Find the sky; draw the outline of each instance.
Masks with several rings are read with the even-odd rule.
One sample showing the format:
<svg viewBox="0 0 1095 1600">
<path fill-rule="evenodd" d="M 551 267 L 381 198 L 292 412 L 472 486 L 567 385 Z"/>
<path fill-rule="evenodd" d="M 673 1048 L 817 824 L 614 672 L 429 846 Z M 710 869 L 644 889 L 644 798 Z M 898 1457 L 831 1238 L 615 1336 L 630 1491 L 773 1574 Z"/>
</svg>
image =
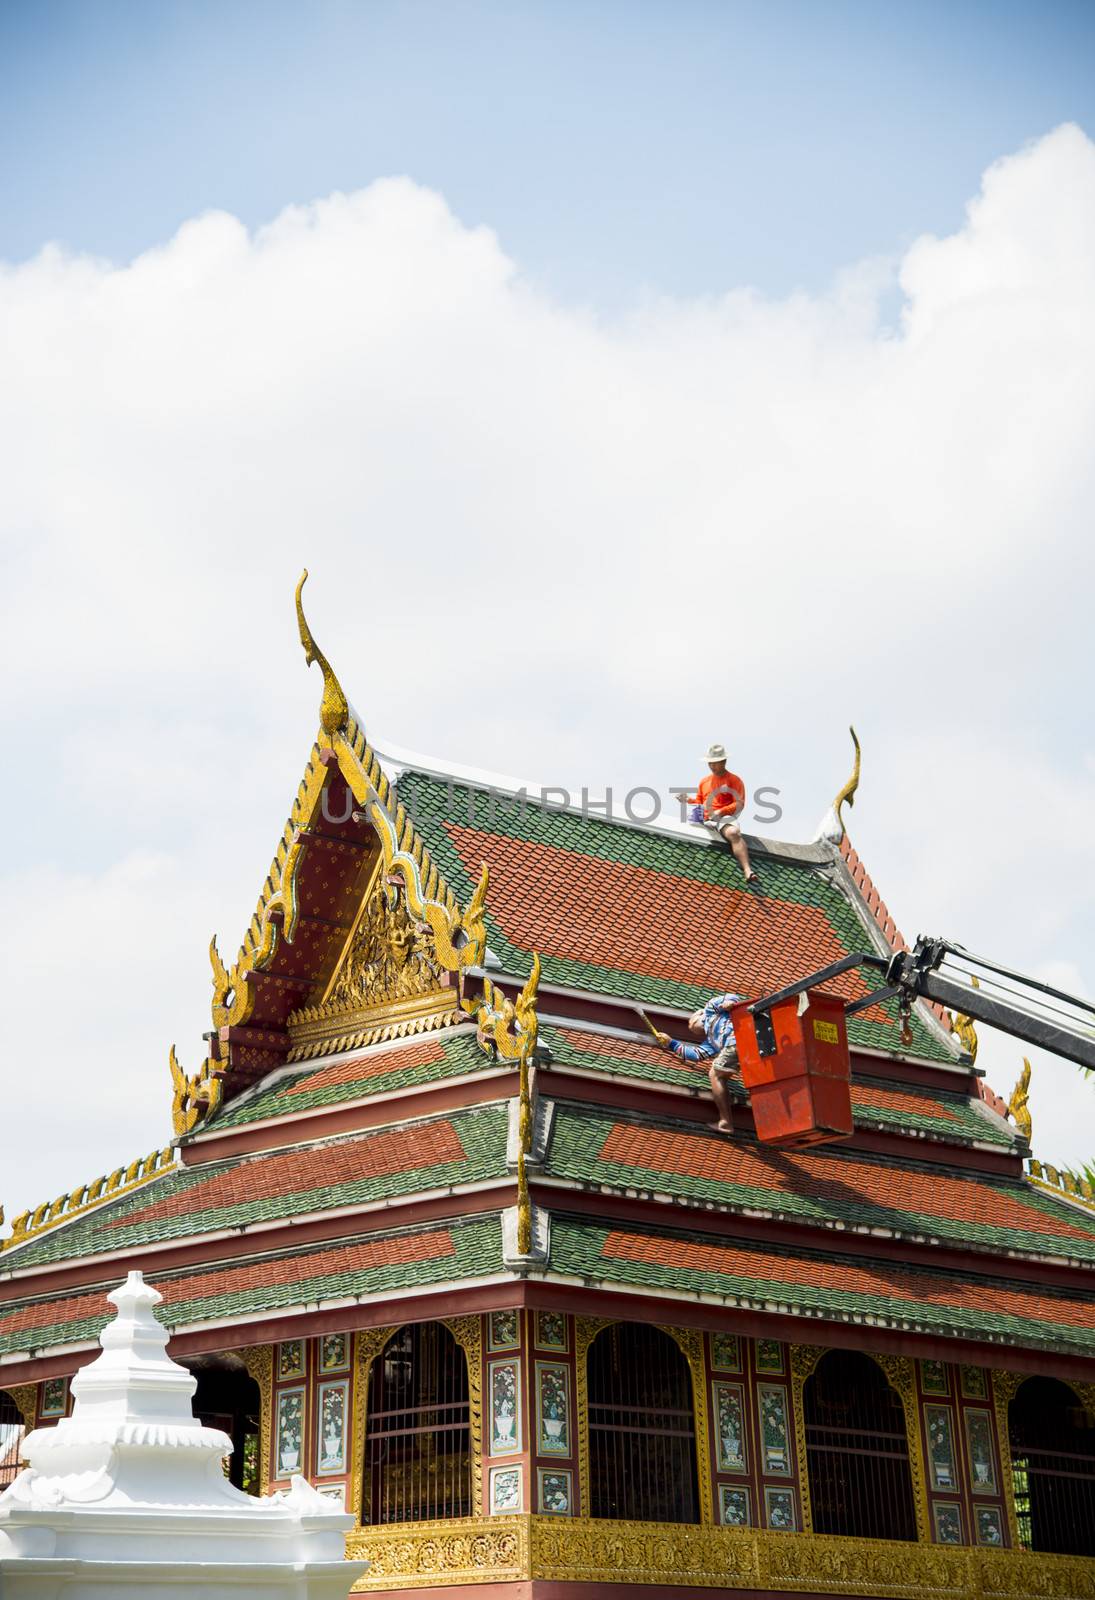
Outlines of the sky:
<svg viewBox="0 0 1095 1600">
<path fill-rule="evenodd" d="M 208 1024 L 210 934 L 229 958 L 244 932 L 311 745 L 320 691 L 295 638 L 292 586 L 308 565 L 310 621 L 374 739 L 574 789 L 687 783 L 709 741 L 723 738 L 750 785 L 779 789 L 779 837 L 808 839 L 850 768 L 849 721 L 865 752 L 850 834 L 903 932 L 943 933 L 1007 964 L 1095 993 L 1095 752 L 1090 715 L 1095 304 L 1095 13 L 1084 5 L 761 5 L 7 4 L 0 15 L 0 531 L 3 549 L 0 698 L 9 818 L 0 949 L 9 984 L 0 1193 L 8 1217 L 167 1142 L 170 1044 L 194 1071 Z M 1095 1158 L 1095 1089 L 1069 1066 L 1034 1057 L 1035 1153 L 1060 1164 Z M 1018 1044 L 985 1034 L 981 1059 L 1005 1096 L 1022 1066 Z"/>
</svg>

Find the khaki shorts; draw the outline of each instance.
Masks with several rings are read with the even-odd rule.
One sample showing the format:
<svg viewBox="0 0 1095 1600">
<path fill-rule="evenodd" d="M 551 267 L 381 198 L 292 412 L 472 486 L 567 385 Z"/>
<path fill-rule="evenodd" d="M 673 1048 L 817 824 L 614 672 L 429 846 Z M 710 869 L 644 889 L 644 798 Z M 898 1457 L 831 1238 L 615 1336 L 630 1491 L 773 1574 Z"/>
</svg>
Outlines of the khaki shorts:
<svg viewBox="0 0 1095 1600">
<path fill-rule="evenodd" d="M 704 819 L 704 826 L 717 837 L 722 838 L 724 829 L 729 823 L 735 831 L 741 833 L 735 814 L 724 812 L 709 818 Z"/>
</svg>

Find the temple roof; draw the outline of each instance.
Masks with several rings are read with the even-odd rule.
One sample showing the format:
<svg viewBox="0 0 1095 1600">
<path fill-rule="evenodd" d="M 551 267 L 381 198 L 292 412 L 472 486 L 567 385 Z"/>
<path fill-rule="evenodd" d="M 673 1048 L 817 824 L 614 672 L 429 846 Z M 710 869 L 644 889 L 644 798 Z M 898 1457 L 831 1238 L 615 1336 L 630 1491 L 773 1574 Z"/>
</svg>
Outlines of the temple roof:
<svg viewBox="0 0 1095 1600">
<path fill-rule="evenodd" d="M 885 950 L 880 931 L 838 849 L 823 843 L 789 848 L 749 837 L 763 878 L 763 891 L 745 888 L 731 853 L 699 827 L 647 826 L 522 803 L 518 797 L 411 769 L 399 773 L 397 793 L 457 898 L 470 897 L 484 861 L 491 871 L 486 911 L 487 947 L 505 973 L 525 977 L 537 952 L 542 962 L 542 984 L 690 1013 L 714 994 L 734 989 L 754 999 L 854 951 Z M 849 1039 L 864 1047 L 947 1062 L 959 1052 L 924 1007 L 914 1007 L 911 1046 L 902 1046 L 893 1002 L 863 1012 L 849 1023 Z M 860 998 L 882 983 L 881 975 L 853 972 L 828 986 L 848 999 Z"/>
<path fill-rule="evenodd" d="M 902 939 L 842 830 L 805 846 L 751 840 L 764 889 L 746 888 L 731 853 L 701 830 L 670 821 L 644 825 L 522 801 L 486 780 L 380 760 L 298 612 L 303 641 L 325 674 L 320 732 L 237 960 L 226 967 L 213 945 L 213 1029 L 206 1061 L 188 1078 L 171 1055 L 176 1146 L 27 1214 L 0 1256 L 0 1368 L 90 1345 L 104 1321 L 102 1293 L 119 1257 L 139 1259 L 164 1295 L 167 1325 L 216 1343 L 324 1307 L 396 1321 L 396 1303 L 428 1289 L 431 1308 L 463 1284 L 611 1293 L 641 1316 L 656 1299 L 763 1317 L 774 1335 L 788 1317 L 1095 1358 L 1095 1209 L 1024 1180 L 1025 1133 L 984 1102 L 970 1053 L 953 1039 L 949 1017 L 917 1003 L 906 1039 L 892 1001 L 873 1005 L 851 1020 L 854 1132 L 850 1141 L 797 1152 L 759 1143 L 745 1090 L 734 1087 L 734 1133 L 717 1132 L 706 1072 L 650 1042 L 637 1010 L 648 1006 L 664 1029 L 683 1035 L 683 1016 L 722 990 L 758 997 L 852 952 L 897 949 Z M 848 999 L 868 996 L 882 978 L 857 970 L 831 985 Z"/>
<path fill-rule="evenodd" d="M 666 1296 L 708 1306 L 834 1324 L 848 1323 L 1084 1356 L 1095 1356 L 1095 1322 L 1090 1291 L 1016 1281 L 1001 1272 L 973 1273 L 884 1259 L 868 1246 L 855 1257 L 811 1244 L 717 1238 L 679 1225 L 660 1227 L 568 1214 L 565 1207 L 552 1214 L 548 1260 L 522 1268 L 519 1279 Z M 501 1215 L 488 1213 L 312 1246 L 296 1246 L 243 1260 L 148 1275 L 165 1298 L 164 1320 L 171 1329 L 190 1330 L 314 1309 L 380 1302 L 385 1320 L 399 1321 L 398 1300 L 431 1285 L 436 1292 L 507 1275 Z M 47 1352 L 54 1346 L 91 1345 L 106 1320 L 101 1286 L 65 1295 L 21 1298 L 0 1307 L 0 1361 Z"/>
</svg>

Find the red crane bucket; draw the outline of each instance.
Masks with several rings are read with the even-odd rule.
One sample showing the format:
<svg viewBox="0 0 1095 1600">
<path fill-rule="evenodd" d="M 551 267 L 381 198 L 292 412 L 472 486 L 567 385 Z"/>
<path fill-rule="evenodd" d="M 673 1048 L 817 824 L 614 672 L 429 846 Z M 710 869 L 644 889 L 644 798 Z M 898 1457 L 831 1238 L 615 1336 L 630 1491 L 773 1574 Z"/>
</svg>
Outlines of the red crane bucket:
<svg viewBox="0 0 1095 1600">
<path fill-rule="evenodd" d="M 812 989 L 774 1003 L 767 1012 L 750 1015 L 749 1002 L 738 1003 L 731 1012 L 742 1080 L 750 1096 L 758 1140 L 786 1147 L 802 1147 L 850 1137 L 853 1130 L 850 1084 L 850 1064 L 844 1000 Z"/>
</svg>

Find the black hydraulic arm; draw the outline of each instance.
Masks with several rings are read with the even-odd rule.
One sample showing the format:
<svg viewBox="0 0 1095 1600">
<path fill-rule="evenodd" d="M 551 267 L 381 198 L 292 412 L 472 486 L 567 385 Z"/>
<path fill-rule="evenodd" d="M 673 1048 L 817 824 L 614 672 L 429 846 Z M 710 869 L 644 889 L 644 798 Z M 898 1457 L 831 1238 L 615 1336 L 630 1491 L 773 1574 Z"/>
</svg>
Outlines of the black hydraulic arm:
<svg viewBox="0 0 1095 1600">
<path fill-rule="evenodd" d="M 941 939 L 919 939 L 913 950 L 897 954 L 887 967 L 887 981 L 896 991 L 930 999 L 1003 1031 L 1032 1046 L 1045 1049 L 1089 1069 L 1095 1069 L 1095 1005 L 1045 983 L 972 955 L 960 946 Z M 950 956 L 984 973 L 986 987 L 973 987 L 965 971 L 959 978 L 939 969 Z"/>
<path fill-rule="evenodd" d="M 927 998 L 1091 1070 L 1095 1070 L 1095 1005 L 1053 986 L 971 954 L 962 947 L 944 939 L 920 937 L 913 949 L 899 952 L 888 958 L 867 952 L 853 954 L 753 1003 L 749 1008 L 759 1025 L 767 1022 L 772 1004 L 792 997 L 857 967 L 868 966 L 885 973 L 884 984 L 846 1007 L 848 1017 L 896 996 L 905 1010 L 917 998 Z M 963 964 L 941 971 L 947 960 Z"/>
</svg>

